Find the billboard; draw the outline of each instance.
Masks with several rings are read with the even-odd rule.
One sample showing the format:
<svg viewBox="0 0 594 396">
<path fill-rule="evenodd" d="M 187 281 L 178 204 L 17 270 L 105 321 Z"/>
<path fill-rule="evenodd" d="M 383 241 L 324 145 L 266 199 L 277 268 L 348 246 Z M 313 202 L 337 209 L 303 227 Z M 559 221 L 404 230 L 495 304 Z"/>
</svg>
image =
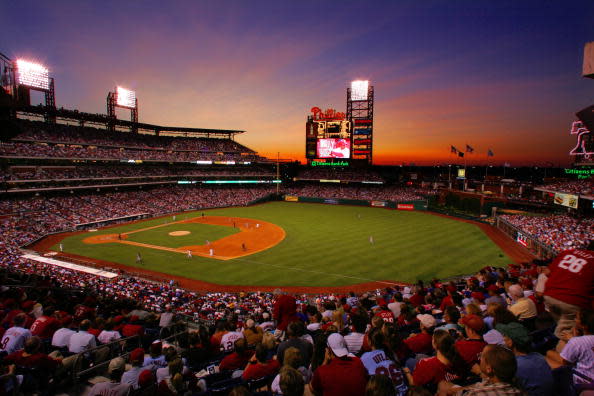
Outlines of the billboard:
<svg viewBox="0 0 594 396">
<path fill-rule="evenodd" d="M 368 99 L 369 81 L 363 81 L 360 80 L 356 81 L 351 81 L 351 100 L 356 101 L 363 101 Z"/>
<path fill-rule="evenodd" d="M 43 90 L 49 90 L 50 83 L 49 78 L 48 69 L 42 65 L 20 59 L 16 61 L 17 73 L 17 78 L 18 84 Z"/>
<path fill-rule="evenodd" d="M 576 195 L 560 193 L 555 193 L 554 202 L 556 204 L 572 208 L 577 209 L 578 205 L 578 196 Z"/>
<path fill-rule="evenodd" d="M 135 92 L 118 86 L 117 89 L 117 106 L 129 108 L 136 108 L 136 99 Z"/>
<path fill-rule="evenodd" d="M 350 141 L 346 139 L 318 139 L 317 144 L 317 158 L 350 158 Z"/>
</svg>

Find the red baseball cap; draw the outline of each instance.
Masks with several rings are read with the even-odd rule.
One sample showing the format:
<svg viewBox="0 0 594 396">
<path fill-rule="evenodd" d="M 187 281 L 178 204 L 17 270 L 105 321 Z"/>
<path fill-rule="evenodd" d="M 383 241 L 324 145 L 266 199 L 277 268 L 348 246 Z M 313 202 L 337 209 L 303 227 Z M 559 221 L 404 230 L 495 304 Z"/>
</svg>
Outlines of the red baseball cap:
<svg viewBox="0 0 594 396">
<path fill-rule="evenodd" d="M 484 320 L 479 316 L 472 314 L 470 315 L 465 316 L 459 320 L 459 324 L 463 325 L 472 329 L 477 332 L 483 330 L 485 326 Z"/>
<path fill-rule="evenodd" d="M 143 361 L 144 359 L 145 352 L 143 348 L 135 348 L 130 354 L 130 360 L 131 362 L 138 361 Z"/>
</svg>

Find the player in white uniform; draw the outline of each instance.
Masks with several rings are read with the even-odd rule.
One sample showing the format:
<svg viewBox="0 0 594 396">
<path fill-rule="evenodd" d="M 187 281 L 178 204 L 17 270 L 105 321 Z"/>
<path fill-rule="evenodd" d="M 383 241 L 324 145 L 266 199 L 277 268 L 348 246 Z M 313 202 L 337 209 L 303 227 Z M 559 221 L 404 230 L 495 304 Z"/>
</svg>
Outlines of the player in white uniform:
<svg viewBox="0 0 594 396">
<path fill-rule="evenodd" d="M 188 250 L 187 253 L 187 257 L 188 259 L 192 259 L 192 254 L 191 250 Z"/>
<path fill-rule="evenodd" d="M 32 336 L 31 332 L 27 329 L 23 328 L 26 318 L 25 314 L 22 313 L 15 316 L 13 320 L 14 326 L 8 329 L 4 334 L 0 343 L 0 350 L 5 351 L 8 355 L 19 350 L 23 349 L 25 341 Z"/>
<path fill-rule="evenodd" d="M 380 374 L 385 375 L 392 380 L 398 396 L 404 396 L 407 392 L 407 387 L 402 370 L 400 368 L 386 353 L 383 349 L 385 338 L 381 331 L 382 330 L 373 330 L 369 337 L 373 351 L 364 353 L 361 357 L 361 360 L 367 370 L 369 375 L 373 375 Z"/>
</svg>

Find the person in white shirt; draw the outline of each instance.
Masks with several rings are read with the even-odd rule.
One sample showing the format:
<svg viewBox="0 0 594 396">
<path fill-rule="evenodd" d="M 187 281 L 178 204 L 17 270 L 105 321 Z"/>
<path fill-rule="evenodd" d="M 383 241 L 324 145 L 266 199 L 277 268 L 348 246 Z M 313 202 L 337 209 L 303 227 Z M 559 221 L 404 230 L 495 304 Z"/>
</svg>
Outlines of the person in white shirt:
<svg viewBox="0 0 594 396">
<path fill-rule="evenodd" d="M 352 331 L 344 337 L 349 353 L 356 355 L 360 352 L 365 336 L 365 332 L 367 324 L 365 320 L 366 319 L 359 315 L 351 315 Z"/>
<path fill-rule="evenodd" d="M 222 351 L 227 352 L 232 352 L 234 349 L 234 345 L 235 341 L 241 338 L 244 338 L 243 332 L 239 331 L 234 331 L 231 324 L 230 324 L 228 328 L 229 332 L 223 335 L 221 339 L 220 346 Z"/>
<path fill-rule="evenodd" d="M 121 338 L 121 334 L 117 331 L 113 329 L 114 325 L 113 321 L 109 320 L 105 324 L 104 328 L 98 336 L 97 338 L 100 343 L 103 344 L 107 344 L 111 342 L 115 341 Z"/>
<path fill-rule="evenodd" d="M 171 305 L 167 304 L 165 307 L 166 311 L 160 314 L 159 323 L 159 327 L 162 328 L 166 328 L 172 325 L 175 315 L 172 311 L 172 309 Z"/>
<path fill-rule="evenodd" d="M 54 334 L 52 338 L 52 346 L 58 348 L 63 348 L 67 347 L 71 336 L 76 333 L 72 328 L 72 323 L 70 323 L 64 327 L 57 330 Z"/>
<path fill-rule="evenodd" d="M 1 341 L 1 351 L 4 351 L 8 354 L 21 350 L 24 346 L 25 341 L 32 336 L 31 332 L 27 329 L 23 328 L 23 326 L 26 320 L 26 315 L 23 313 L 19 313 L 21 314 L 16 315 L 13 320 L 14 326 L 8 329 L 4 334 Z"/>
<path fill-rule="evenodd" d="M 79 330 L 77 333 L 71 335 L 68 344 L 68 348 L 69 352 L 76 354 L 96 347 L 96 341 L 95 336 L 87 332 L 91 323 L 87 318 L 80 323 Z"/>
<path fill-rule="evenodd" d="M 394 301 L 388 304 L 387 306 L 392 312 L 394 316 L 394 318 L 398 318 L 400 316 L 401 310 L 401 306 L 403 302 L 402 294 L 398 293 L 394 295 Z"/>
</svg>

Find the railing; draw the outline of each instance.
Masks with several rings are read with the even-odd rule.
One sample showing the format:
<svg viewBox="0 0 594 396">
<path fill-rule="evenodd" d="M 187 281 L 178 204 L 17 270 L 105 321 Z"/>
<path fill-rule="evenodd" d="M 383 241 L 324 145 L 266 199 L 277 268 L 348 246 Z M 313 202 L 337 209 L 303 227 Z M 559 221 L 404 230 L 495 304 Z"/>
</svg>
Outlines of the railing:
<svg viewBox="0 0 594 396">
<path fill-rule="evenodd" d="M 542 242 L 532 235 L 524 231 L 498 216 L 496 218 L 495 226 L 511 238 L 524 246 L 532 253 L 540 259 L 546 259 L 555 257 L 558 253 L 553 247 Z"/>
</svg>

